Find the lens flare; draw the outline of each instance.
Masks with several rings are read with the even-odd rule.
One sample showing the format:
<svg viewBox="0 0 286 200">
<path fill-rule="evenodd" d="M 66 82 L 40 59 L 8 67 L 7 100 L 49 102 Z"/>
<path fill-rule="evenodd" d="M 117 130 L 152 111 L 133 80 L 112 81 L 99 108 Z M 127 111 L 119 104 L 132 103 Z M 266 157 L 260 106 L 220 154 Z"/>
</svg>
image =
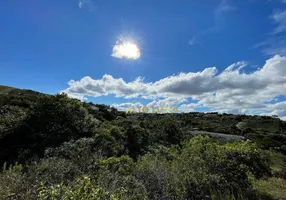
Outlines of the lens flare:
<svg viewBox="0 0 286 200">
<path fill-rule="evenodd" d="M 112 56 L 118 58 L 134 59 L 138 59 L 141 55 L 140 50 L 135 43 L 134 43 L 130 41 L 117 41 L 113 48 L 113 51 Z"/>
</svg>

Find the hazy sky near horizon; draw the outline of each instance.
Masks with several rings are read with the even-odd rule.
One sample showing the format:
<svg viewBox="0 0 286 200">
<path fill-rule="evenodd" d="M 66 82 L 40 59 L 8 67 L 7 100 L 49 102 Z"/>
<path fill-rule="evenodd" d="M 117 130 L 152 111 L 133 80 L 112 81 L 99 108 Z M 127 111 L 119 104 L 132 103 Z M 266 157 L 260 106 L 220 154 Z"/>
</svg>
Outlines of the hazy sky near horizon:
<svg viewBox="0 0 286 200">
<path fill-rule="evenodd" d="M 10 0 L 1 2 L 0 9 L 0 84 L 31 89 L 50 94 L 65 92 L 70 96 L 86 101 L 108 104 L 123 110 L 132 105 L 155 105 L 177 105 L 181 112 L 200 111 L 204 112 L 208 111 L 249 114 L 277 115 L 286 121 L 286 0 L 278 0 L 146 0 L 142 1 L 136 0 L 51 0 L 47 1 L 31 0 Z"/>
</svg>

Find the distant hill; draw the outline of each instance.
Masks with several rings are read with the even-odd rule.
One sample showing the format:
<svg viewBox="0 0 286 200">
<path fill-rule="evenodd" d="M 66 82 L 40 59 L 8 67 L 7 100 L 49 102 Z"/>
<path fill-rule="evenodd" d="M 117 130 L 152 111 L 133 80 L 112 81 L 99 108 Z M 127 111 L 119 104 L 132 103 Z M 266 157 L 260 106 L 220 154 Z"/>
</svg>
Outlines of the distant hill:
<svg viewBox="0 0 286 200">
<path fill-rule="evenodd" d="M 126 123 L 132 123 L 128 121 L 131 121 L 152 133 L 157 134 L 163 131 L 161 127 L 171 123 L 170 127 L 175 130 L 179 130 L 180 135 L 186 135 L 191 131 L 205 131 L 225 134 L 238 135 L 243 136 L 248 139 L 256 141 L 261 147 L 266 149 L 273 148 L 277 148 L 281 149 L 286 153 L 285 147 L 286 143 L 286 122 L 276 117 L 263 116 L 240 115 L 213 113 L 202 113 L 198 112 L 171 114 L 152 114 L 140 113 L 126 114 L 123 112 L 119 112 L 115 109 L 111 112 L 108 105 L 101 105 L 90 103 L 81 102 L 81 107 L 85 108 L 90 115 L 99 120 L 104 122 L 109 120 L 113 123 L 117 123 L 116 119 L 122 117 L 129 122 L 123 122 Z M 34 105 L 38 104 L 42 105 L 43 101 L 49 102 L 47 104 L 55 102 L 65 105 L 64 101 L 70 102 L 68 97 L 62 99 L 52 95 L 48 95 L 31 90 L 19 89 L 0 85 L 0 108 L 2 106 L 7 107 L 5 111 L 2 111 L 2 120 L 3 120 L 10 125 L 5 125 L 5 130 L 12 130 L 7 128 L 18 123 L 22 123 L 21 119 L 32 113 Z M 6 131 L 1 133 L 1 123 L 0 125 L 0 138 L 10 133 Z M 46 109 L 51 109 L 48 107 L 42 107 L 44 113 Z M 73 99 L 76 103 L 80 100 Z M 5 118 L 9 118 L 9 120 L 4 120 Z M 173 134 L 171 130 L 170 135 Z"/>
<path fill-rule="evenodd" d="M 12 92 L 10 91 L 17 89 L 15 88 L 6 86 L 0 85 L 0 94 L 3 94 L 1 95 L 5 94 L 6 95 L 10 93 L 8 92 Z"/>
<path fill-rule="evenodd" d="M 43 95 L 42 93 L 27 89 L 20 89 L 12 87 L 0 85 L 0 95 L 9 95 L 26 96 L 34 96 Z"/>
<path fill-rule="evenodd" d="M 7 104 L 9 102 L 10 105 L 13 101 L 14 103 L 14 105 L 21 104 L 21 106 L 24 102 L 27 104 L 31 103 L 29 102 L 33 102 L 39 97 L 45 95 L 45 94 L 35 91 L 27 89 L 20 89 L 12 87 L 0 85 L 0 106 L 3 105 Z M 13 99 L 15 100 L 12 100 Z M 23 103 L 20 103 L 21 102 Z"/>
</svg>

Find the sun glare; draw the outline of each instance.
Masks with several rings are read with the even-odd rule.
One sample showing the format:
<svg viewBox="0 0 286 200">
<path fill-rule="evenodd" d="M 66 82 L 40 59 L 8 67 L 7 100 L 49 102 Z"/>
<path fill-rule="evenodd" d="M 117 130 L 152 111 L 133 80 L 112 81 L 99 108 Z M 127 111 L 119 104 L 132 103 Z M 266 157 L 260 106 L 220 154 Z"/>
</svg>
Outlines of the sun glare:
<svg viewBox="0 0 286 200">
<path fill-rule="evenodd" d="M 125 57 L 127 59 L 138 59 L 141 55 L 140 50 L 137 46 L 137 45 L 132 42 L 128 41 L 117 41 L 114 47 L 113 48 L 113 52 L 112 56 L 118 58 L 123 58 Z"/>
</svg>

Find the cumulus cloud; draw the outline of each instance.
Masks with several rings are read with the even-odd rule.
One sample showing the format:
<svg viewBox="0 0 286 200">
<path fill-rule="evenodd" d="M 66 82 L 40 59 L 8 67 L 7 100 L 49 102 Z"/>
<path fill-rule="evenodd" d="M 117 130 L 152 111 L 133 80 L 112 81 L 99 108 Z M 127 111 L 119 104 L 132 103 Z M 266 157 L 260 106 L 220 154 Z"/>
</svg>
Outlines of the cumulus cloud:
<svg viewBox="0 0 286 200">
<path fill-rule="evenodd" d="M 168 97 L 164 99 L 154 100 L 146 105 L 150 107 L 153 106 L 171 106 L 179 104 L 185 102 L 187 102 L 187 99 L 185 98 L 172 97 Z"/>
<path fill-rule="evenodd" d="M 283 112 L 278 112 L 281 108 L 271 107 L 264 103 L 275 99 L 277 96 L 286 95 L 286 57 L 276 55 L 266 61 L 264 65 L 252 73 L 243 73 L 242 69 L 247 66 L 247 62 L 238 62 L 226 67 L 223 71 L 219 73 L 217 67 L 210 67 L 198 72 L 181 73 L 167 77 L 154 82 L 145 82 L 143 78 L 139 77 L 133 81 L 127 82 L 120 78 L 115 78 L 110 75 L 105 75 L 100 79 L 95 80 L 90 77 L 85 77 L 77 81 L 73 80 L 69 82 L 69 88 L 63 91 L 72 97 L 81 99 L 88 95 L 94 97 L 112 95 L 116 97 L 123 97 L 128 99 L 135 98 L 143 98 L 153 100 L 149 103 L 154 105 L 171 104 L 178 104 L 186 102 L 186 98 L 190 98 L 198 102 L 198 105 L 202 105 L 214 109 L 218 109 L 239 110 L 244 109 L 245 113 L 257 112 L 259 110 L 277 110 L 278 115 L 283 117 Z"/>
<path fill-rule="evenodd" d="M 114 78 L 110 75 L 105 74 L 102 78 L 103 79 L 95 80 L 88 76 L 82 78 L 81 80 L 77 81 L 72 80 L 67 83 L 71 86 L 69 88 L 63 91 L 64 92 L 68 94 L 72 97 L 81 99 L 85 96 L 94 96 L 92 97 L 106 96 L 110 94 L 114 94 L 117 97 L 134 98 L 140 95 L 136 92 L 139 91 L 143 92 L 146 91 L 147 93 L 147 88 L 146 88 L 148 84 L 143 84 L 142 80 L 140 77 L 131 82 L 127 83 L 121 78 Z"/>
<path fill-rule="evenodd" d="M 196 110 L 194 109 L 198 107 L 201 106 L 196 103 L 190 103 L 188 104 L 183 104 L 179 106 L 179 112 L 188 112 L 186 113 L 190 112 L 194 112 Z"/>
<path fill-rule="evenodd" d="M 273 104 L 266 105 L 268 106 L 266 107 L 270 110 L 271 110 L 273 111 L 269 114 L 274 115 L 280 116 L 284 121 L 286 118 L 286 101 L 282 101 L 284 102 L 280 102 Z"/>
</svg>

